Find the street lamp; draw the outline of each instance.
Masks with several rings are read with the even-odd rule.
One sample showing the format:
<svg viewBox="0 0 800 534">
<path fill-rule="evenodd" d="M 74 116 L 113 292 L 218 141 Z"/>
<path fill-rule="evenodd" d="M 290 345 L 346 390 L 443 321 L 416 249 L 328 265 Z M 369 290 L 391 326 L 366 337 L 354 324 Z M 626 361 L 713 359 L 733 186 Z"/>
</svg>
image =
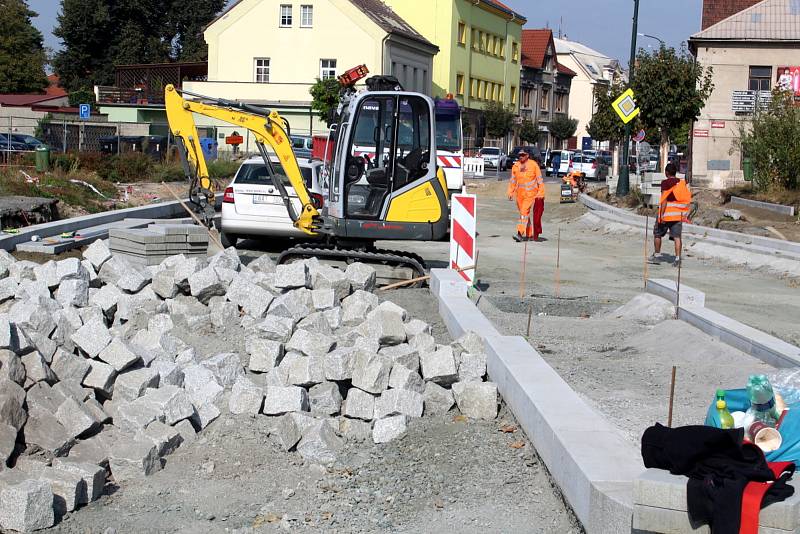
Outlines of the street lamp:
<svg viewBox="0 0 800 534">
<path fill-rule="evenodd" d="M 617 196 L 621 197 L 629 195 L 629 146 L 631 134 L 631 124 L 629 121 L 625 126 L 625 132 L 623 144 L 623 160 L 617 185 Z M 634 77 L 636 54 L 637 31 L 638 23 L 639 0 L 634 0 L 634 8 L 631 43 L 629 70 L 629 86 L 631 85 Z"/>
<path fill-rule="evenodd" d="M 665 47 L 666 45 L 665 41 L 661 39 L 658 37 L 652 35 L 641 33 L 636 34 L 643 37 L 645 37 L 650 38 L 658 41 L 662 47 Z"/>
</svg>

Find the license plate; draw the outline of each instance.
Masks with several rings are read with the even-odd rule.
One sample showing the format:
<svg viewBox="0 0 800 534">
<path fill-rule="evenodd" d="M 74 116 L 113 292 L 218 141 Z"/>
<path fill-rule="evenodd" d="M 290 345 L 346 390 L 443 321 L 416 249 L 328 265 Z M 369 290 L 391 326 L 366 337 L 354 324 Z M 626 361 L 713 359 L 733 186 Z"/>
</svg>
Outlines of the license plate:
<svg viewBox="0 0 800 534">
<path fill-rule="evenodd" d="M 253 195 L 253 204 L 277 204 L 281 203 L 280 197 L 273 196 L 269 195 Z"/>
</svg>

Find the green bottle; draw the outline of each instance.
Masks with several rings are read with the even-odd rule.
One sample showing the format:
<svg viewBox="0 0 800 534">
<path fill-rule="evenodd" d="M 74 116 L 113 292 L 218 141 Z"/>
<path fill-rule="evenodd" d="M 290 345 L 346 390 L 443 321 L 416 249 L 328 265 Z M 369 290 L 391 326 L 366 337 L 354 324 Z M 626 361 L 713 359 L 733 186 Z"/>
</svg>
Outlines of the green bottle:
<svg viewBox="0 0 800 534">
<path fill-rule="evenodd" d="M 721 399 L 716 401 L 716 407 L 718 412 L 720 423 L 720 429 L 730 429 L 734 428 L 734 422 L 733 418 L 731 414 L 727 408 L 726 400 Z"/>
</svg>

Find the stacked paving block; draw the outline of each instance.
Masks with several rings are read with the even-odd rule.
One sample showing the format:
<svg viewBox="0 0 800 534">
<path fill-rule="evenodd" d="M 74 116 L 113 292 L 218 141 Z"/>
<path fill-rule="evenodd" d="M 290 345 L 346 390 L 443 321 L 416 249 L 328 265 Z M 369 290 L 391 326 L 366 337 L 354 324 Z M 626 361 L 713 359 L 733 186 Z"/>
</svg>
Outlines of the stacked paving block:
<svg viewBox="0 0 800 534">
<path fill-rule="evenodd" d="M 144 266 L 157 266 L 168 257 L 181 254 L 188 257 L 195 256 L 207 256 L 209 238 L 206 229 L 200 226 L 184 224 L 152 224 L 145 229 L 113 229 L 109 231 L 109 247 L 113 255 L 122 258 L 135 265 Z"/>
</svg>

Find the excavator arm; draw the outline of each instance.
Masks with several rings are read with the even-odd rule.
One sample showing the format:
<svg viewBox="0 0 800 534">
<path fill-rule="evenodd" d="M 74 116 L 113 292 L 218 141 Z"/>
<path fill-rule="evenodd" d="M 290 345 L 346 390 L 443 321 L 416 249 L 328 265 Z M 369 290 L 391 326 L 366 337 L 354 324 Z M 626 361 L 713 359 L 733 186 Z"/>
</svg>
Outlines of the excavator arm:
<svg viewBox="0 0 800 534">
<path fill-rule="evenodd" d="M 180 151 L 185 173 L 191 182 L 190 199 L 197 207 L 206 225 L 211 226 L 214 213 L 215 196 L 193 115 L 195 113 L 222 121 L 250 131 L 253 135 L 274 186 L 281 196 L 295 227 L 309 235 L 315 235 L 320 226 L 320 214 L 313 204 L 293 151 L 287 123 L 278 113 L 246 104 L 208 97 L 178 90 L 169 84 L 165 89 L 165 105 L 170 129 Z M 270 146 L 278 157 L 285 172 L 301 203 L 301 210 L 298 214 L 282 181 L 276 176 L 265 145 Z M 184 99 L 184 94 L 202 99 L 202 101 Z"/>
</svg>

